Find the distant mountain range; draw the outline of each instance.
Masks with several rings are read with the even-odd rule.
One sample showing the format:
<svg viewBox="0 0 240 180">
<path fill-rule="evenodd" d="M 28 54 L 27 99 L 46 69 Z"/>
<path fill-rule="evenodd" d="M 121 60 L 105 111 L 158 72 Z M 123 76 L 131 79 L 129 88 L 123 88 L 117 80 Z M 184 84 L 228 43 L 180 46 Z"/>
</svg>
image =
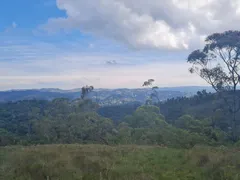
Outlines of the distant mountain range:
<svg viewBox="0 0 240 180">
<path fill-rule="evenodd" d="M 81 95 L 81 89 L 64 90 L 58 89 L 51 88 L 47 89 L 38 89 L 22 90 L 18 90 L 0 91 L 0 102 L 16 101 L 21 100 L 39 99 L 46 100 L 51 100 L 57 98 L 67 98 L 73 100 L 79 98 Z M 132 102 L 139 102 L 144 103 L 147 98 L 151 90 L 149 89 L 129 89 L 96 89 L 88 96 L 92 99 L 100 104 L 105 105 L 122 104 Z M 197 86 L 184 86 L 182 87 L 169 87 L 159 88 L 158 92 L 160 100 L 163 101 L 172 98 L 186 96 L 192 96 L 198 91 L 205 89 L 208 91 L 212 91 L 211 87 Z"/>
</svg>

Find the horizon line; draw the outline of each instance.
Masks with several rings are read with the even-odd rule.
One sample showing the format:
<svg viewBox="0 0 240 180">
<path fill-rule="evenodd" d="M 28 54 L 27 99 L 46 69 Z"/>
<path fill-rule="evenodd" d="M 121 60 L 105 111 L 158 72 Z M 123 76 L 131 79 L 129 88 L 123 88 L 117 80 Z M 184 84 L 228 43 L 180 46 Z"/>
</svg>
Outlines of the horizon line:
<svg viewBox="0 0 240 180">
<path fill-rule="evenodd" d="M 15 91 L 19 91 L 36 90 L 55 90 L 68 91 L 79 90 L 82 88 L 80 87 L 78 88 L 67 89 L 55 88 L 25 88 L 27 89 L 21 88 L 17 88 L 5 90 L 0 90 L 0 92 L 6 92 Z M 157 87 L 160 89 L 177 88 L 213 88 L 210 86 L 199 86 L 194 85 L 190 86 L 169 86 Z M 138 89 L 151 89 L 150 87 L 146 88 L 142 87 L 136 88 L 126 88 L 122 87 L 120 88 L 95 88 L 95 90 L 110 90 L 127 89 L 131 90 Z"/>
</svg>

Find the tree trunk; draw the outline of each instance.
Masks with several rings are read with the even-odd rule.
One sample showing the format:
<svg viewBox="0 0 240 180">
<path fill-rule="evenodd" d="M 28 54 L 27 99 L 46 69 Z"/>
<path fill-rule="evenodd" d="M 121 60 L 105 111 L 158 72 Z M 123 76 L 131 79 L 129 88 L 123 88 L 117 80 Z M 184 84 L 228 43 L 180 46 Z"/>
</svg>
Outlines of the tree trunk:
<svg viewBox="0 0 240 180">
<path fill-rule="evenodd" d="M 237 107 L 237 102 L 236 104 L 237 98 L 237 91 L 236 86 L 238 85 L 234 84 L 233 95 L 233 110 L 232 114 L 233 112 L 232 127 L 232 138 L 234 142 L 236 142 L 238 138 L 237 139 L 236 128 L 236 113 L 238 112 Z"/>
</svg>

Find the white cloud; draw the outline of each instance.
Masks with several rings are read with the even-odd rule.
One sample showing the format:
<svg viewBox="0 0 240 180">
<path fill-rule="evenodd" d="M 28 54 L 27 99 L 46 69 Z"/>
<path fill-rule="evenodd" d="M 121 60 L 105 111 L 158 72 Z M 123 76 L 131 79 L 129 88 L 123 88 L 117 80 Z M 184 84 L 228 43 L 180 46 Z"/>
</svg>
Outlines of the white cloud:
<svg viewBox="0 0 240 180">
<path fill-rule="evenodd" d="M 115 51 L 105 51 L 114 48 L 111 43 L 112 48 L 99 46 L 99 42 L 91 41 L 95 47 L 102 47 L 104 51 L 96 52 L 94 48 L 89 50 L 89 42 L 84 43 L 80 42 L 54 43 L 53 44 L 26 40 L 22 41 L 12 40 L 7 37 L 8 41 L 1 41 L 0 46 L 0 90 L 27 88 L 50 88 L 48 87 L 67 89 L 78 88 L 84 85 L 92 84 L 97 88 L 140 88 L 144 80 L 150 78 L 154 78 L 159 86 L 164 86 L 205 85 L 204 81 L 196 76 L 192 76 L 188 71 L 189 65 L 185 61 L 185 55 L 180 53 L 176 54 L 168 53 L 157 53 L 154 51 L 147 52 L 141 51 L 122 51 L 118 49 Z"/>
<path fill-rule="evenodd" d="M 240 19 L 240 5 L 239 0 L 153 0 L 68 0 L 56 0 L 57 6 L 60 9 L 66 12 L 67 18 L 63 17 L 51 18 L 45 26 L 44 24 L 44 28 L 50 31 L 54 31 L 58 29 L 66 29 L 64 30 L 78 29 L 83 32 L 92 34 L 96 36 L 101 36 L 119 41 L 129 45 L 135 48 L 147 48 L 170 49 L 186 49 L 198 46 L 202 43 L 203 38 L 210 33 L 232 29 L 240 29 L 239 21 Z"/>
</svg>

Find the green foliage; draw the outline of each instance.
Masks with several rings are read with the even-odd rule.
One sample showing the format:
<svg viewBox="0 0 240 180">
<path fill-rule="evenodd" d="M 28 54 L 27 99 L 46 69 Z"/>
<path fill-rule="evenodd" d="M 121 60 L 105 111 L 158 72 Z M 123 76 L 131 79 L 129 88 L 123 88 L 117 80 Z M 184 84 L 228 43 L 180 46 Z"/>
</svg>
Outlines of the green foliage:
<svg viewBox="0 0 240 180">
<path fill-rule="evenodd" d="M 232 140 L 236 142 L 238 140 L 237 127 L 240 122 L 235 118 L 240 109 L 240 104 L 238 88 L 237 88 L 240 82 L 239 79 L 239 75 L 240 48 L 239 43 L 240 35 L 240 31 L 234 31 L 230 30 L 222 33 L 214 33 L 208 36 L 205 41 L 205 45 L 203 50 L 196 50 L 191 53 L 188 57 L 187 62 L 192 64 L 190 71 L 191 73 L 195 73 L 208 83 L 216 91 L 218 95 L 223 97 L 225 105 L 228 109 L 229 114 L 232 114 L 228 119 L 230 127 Z"/>
<path fill-rule="evenodd" d="M 231 115 L 228 108 L 225 103 L 223 99 L 215 94 L 207 93 L 204 91 L 198 93 L 194 96 L 189 98 L 185 97 L 173 99 L 169 99 L 169 100 L 158 105 L 160 106 L 161 112 L 165 117 L 167 122 L 168 122 L 172 124 L 178 123 L 174 121 L 178 121 L 180 117 L 186 114 L 188 114 L 201 121 L 208 118 L 211 123 L 209 124 L 214 128 L 218 128 L 228 133 L 231 126 L 229 120 L 230 118 L 231 120 Z M 239 111 L 236 115 L 237 119 L 239 119 L 240 117 L 240 113 Z M 240 124 L 240 122 L 237 122 L 238 127 Z M 238 134 L 240 135 L 240 131 Z"/>
<path fill-rule="evenodd" d="M 155 126 L 156 125 L 161 123 L 163 119 L 163 116 L 159 115 L 160 111 L 157 107 L 153 106 L 141 106 L 131 115 L 127 116 L 124 121 L 128 123 L 130 126 L 131 127 L 135 128 L 142 127 L 146 128 L 147 127 L 154 128 Z"/>
<path fill-rule="evenodd" d="M 44 101 L 22 101 L 14 103 L 1 104 L 0 111 L 5 112 L 0 115 L 2 117 L 0 122 L 1 134 L 1 145 L 14 144 L 39 144 L 62 143 L 98 143 L 96 142 L 104 143 L 108 143 L 108 136 L 110 136 L 113 128 L 113 124 L 111 120 L 100 116 L 95 112 L 97 105 L 88 100 L 79 100 L 71 102 L 67 99 L 56 99 L 50 102 Z"/>
<path fill-rule="evenodd" d="M 215 128 L 215 129 L 211 127 L 211 120 L 207 119 L 199 120 L 194 119 L 192 116 L 188 115 L 185 115 L 181 117 L 175 122 L 175 126 L 179 128 L 189 130 L 187 131 L 193 132 L 204 135 L 208 136 L 211 140 L 212 139 L 216 141 L 221 140 L 226 140 L 227 138 L 227 134 L 222 131 L 218 129 Z"/>
<path fill-rule="evenodd" d="M 240 140 L 234 144 L 236 147 L 240 147 Z"/>
<path fill-rule="evenodd" d="M 11 144 L 15 144 L 18 139 L 17 138 L 14 134 L 11 133 L 4 129 L 0 129 L 0 146 L 5 146 Z"/>
<path fill-rule="evenodd" d="M 232 155 L 232 150 L 228 150 L 227 145 L 230 144 L 227 133 L 220 129 L 212 118 L 197 118 L 192 115 L 185 115 L 183 113 L 173 121 L 170 121 L 162 115 L 158 106 L 141 106 L 117 123 L 114 123 L 111 119 L 100 116 L 97 112 L 98 105 L 87 99 L 71 101 L 63 98 L 50 101 L 21 101 L 13 103 L 0 104 L 0 146 L 15 145 L 34 145 L 36 146 L 24 147 L 20 146 L 12 147 L 0 147 L 0 179 L 30 180 L 55 179 L 73 180 L 82 179 L 169 179 L 204 179 L 208 180 L 219 179 L 237 179 L 239 168 L 236 164 L 240 163 L 238 152 Z M 77 144 L 104 144 L 109 146 L 91 145 L 38 145 L 41 144 Z M 201 145 L 209 145 L 213 146 L 226 145 L 219 148 L 209 149 L 198 146 Z M 145 146 L 121 146 L 130 144 L 143 145 Z M 207 94 L 198 94 L 198 96 L 209 98 Z M 216 119 L 221 115 L 222 111 L 217 111 Z M 195 97 L 195 104 L 202 100 Z M 170 104 L 176 102 L 172 99 Z M 238 142 L 234 145 L 238 148 Z M 183 99 L 189 103 L 190 100 Z"/>
<path fill-rule="evenodd" d="M 65 143 L 63 144 L 78 143 L 111 144 L 132 144 L 149 145 L 156 144 L 170 147 L 185 148 L 190 148 L 197 144 L 206 144 L 211 145 L 226 144 L 228 139 L 226 134 L 218 128 L 212 126 L 212 120 L 207 118 L 201 119 L 197 119 L 190 115 L 184 115 L 175 120 L 172 124 L 161 114 L 159 108 L 151 105 L 138 107 L 131 115 L 128 115 L 122 120 L 115 124 L 111 119 L 102 117 L 97 113 L 98 105 L 87 99 L 83 100 L 79 99 L 74 101 L 62 98 L 51 101 L 22 101 L 14 103 L 0 104 L 0 120 L 1 146 L 20 144 L 24 145 L 37 144 L 48 144 Z"/>
<path fill-rule="evenodd" d="M 201 121 L 195 120 L 190 116 L 183 116 L 179 122 L 183 120 L 187 122 L 189 121 L 196 126 L 191 126 L 187 124 L 178 128 L 171 125 L 166 122 L 160 112 L 159 108 L 154 106 L 142 106 L 137 109 L 132 115 L 128 116 L 124 119 L 123 123 L 119 124 L 118 129 L 119 129 L 118 140 L 117 142 L 121 144 L 127 143 L 140 144 L 156 144 L 171 147 L 186 148 L 190 148 L 197 144 L 209 144 L 214 145 L 220 143 L 205 132 L 206 129 L 200 129 L 203 127 L 207 127 L 207 122 L 201 124 Z M 221 143 L 225 140 L 221 139 Z M 195 125 L 195 122 L 200 123 Z"/>
<path fill-rule="evenodd" d="M 116 123 L 121 122 L 121 120 L 125 118 L 125 116 L 130 115 L 142 104 L 136 102 L 134 103 L 130 103 L 119 105 L 106 106 L 100 107 L 97 111 L 100 115 L 111 119 Z"/>
</svg>

